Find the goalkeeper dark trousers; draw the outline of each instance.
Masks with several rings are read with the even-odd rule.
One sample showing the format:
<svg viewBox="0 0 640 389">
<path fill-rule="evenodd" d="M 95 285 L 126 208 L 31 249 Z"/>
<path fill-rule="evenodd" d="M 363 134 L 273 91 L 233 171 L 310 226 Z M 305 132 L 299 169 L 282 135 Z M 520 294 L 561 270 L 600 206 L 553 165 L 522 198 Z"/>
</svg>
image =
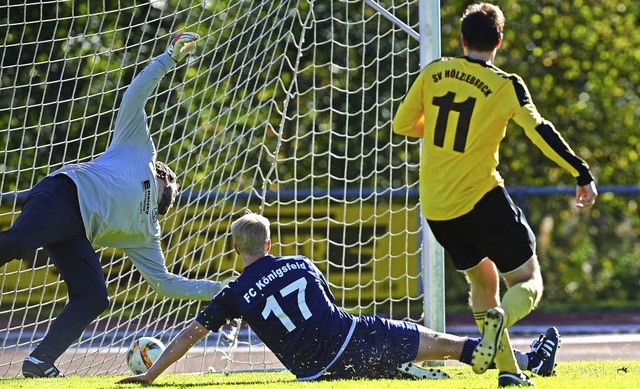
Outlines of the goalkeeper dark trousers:
<svg viewBox="0 0 640 389">
<path fill-rule="evenodd" d="M 62 173 L 44 179 L 31 189 L 23 206 L 22 212 L 9 230 L 0 232 L 0 266 L 16 258 L 34 258 L 33 254 L 39 247 L 43 248 L 57 269 L 68 290 L 68 302 L 62 311 L 54 321 L 49 330 L 31 355 L 46 362 L 54 362 L 76 340 L 80 337 L 85 328 L 109 306 L 108 294 L 101 265 L 92 245 L 87 238 L 79 207 L 76 187 L 72 180 Z"/>
</svg>

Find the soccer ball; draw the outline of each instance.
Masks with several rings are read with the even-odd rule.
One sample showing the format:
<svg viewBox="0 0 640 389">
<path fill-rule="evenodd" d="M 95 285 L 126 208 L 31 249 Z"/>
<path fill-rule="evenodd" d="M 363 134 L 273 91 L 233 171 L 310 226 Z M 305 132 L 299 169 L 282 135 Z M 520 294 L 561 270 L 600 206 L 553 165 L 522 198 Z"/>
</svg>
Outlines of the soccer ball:
<svg viewBox="0 0 640 389">
<path fill-rule="evenodd" d="M 129 348 L 126 357 L 127 364 L 130 370 L 136 375 L 145 373 L 159 357 L 161 355 L 165 348 L 164 344 L 158 339 L 151 337 L 141 337 L 133 342 Z"/>
</svg>

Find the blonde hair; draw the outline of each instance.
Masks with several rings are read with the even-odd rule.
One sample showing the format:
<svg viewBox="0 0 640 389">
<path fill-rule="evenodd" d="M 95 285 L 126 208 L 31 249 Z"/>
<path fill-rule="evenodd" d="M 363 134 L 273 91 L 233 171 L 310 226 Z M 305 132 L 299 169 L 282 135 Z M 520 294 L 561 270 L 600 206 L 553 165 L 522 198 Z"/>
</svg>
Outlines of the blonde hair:
<svg viewBox="0 0 640 389">
<path fill-rule="evenodd" d="M 248 211 L 245 215 L 234 221 L 231 226 L 231 232 L 233 240 L 241 254 L 252 255 L 259 255 L 265 253 L 266 245 L 270 238 L 270 223 L 268 219 L 261 215 Z"/>
</svg>

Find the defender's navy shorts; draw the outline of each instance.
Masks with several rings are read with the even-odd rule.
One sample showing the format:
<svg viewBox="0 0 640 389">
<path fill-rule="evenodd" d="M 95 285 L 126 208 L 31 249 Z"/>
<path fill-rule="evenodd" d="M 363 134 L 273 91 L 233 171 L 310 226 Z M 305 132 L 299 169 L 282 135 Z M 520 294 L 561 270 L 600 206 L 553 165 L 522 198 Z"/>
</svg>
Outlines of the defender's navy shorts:
<svg viewBox="0 0 640 389">
<path fill-rule="evenodd" d="M 501 273 L 508 273 L 520 267 L 534 255 L 536 243 L 534 234 L 527 222 L 522 210 L 514 204 L 504 187 L 498 186 L 487 193 L 475 206 L 469 213 L 454 219 L 443 221 L 428 220 L 429 225 L 436 239 L 450 255 L 457 270 L 466 271 L 476 266 L 486 257 L 491 259 Z"/>
<path fill-rule="evenodd" d="M 357 323 L 352 338 L 343 353 L 320 379 L 387 378 L 400 377 L 400 372 L 396 369 L 400 364 L 412 361 L 417 357 L 420 336 L 416 324 L 398 320 L 393 320 L 375 316 L 356 317 Z"/>
</svg>

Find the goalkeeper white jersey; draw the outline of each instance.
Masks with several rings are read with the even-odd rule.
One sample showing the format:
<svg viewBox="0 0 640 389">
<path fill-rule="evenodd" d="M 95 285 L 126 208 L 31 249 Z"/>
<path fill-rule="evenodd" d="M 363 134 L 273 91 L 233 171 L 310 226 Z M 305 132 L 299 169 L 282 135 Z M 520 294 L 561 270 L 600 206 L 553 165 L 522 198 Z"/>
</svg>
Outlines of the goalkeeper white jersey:
<svg viewBox="0 0 640 389">
<path fill-rule="evenodd" d="M 175 66 L 175 61 L 165 52 L 144 69 L 133 81 L 124 94 L 115 125 L 112 142 L 103 155 L 89 162 L 67 165 L 50 175 L 67 174 L 77 185 L 80 209 L 88 240 L 99 246 L 122 248 L 153 289 L 159 293 L 171 298 L 194 298 L 209 301 L 219 289 L 219 283 L 206 280 L 190 280 L 168 272 L 160 242 L 161 232 L 158 220 L 158 190 L 155 174 L 156 149 L 151 138 L 144 109 L 146 102 L 165 74 Z"/>
</svg>

